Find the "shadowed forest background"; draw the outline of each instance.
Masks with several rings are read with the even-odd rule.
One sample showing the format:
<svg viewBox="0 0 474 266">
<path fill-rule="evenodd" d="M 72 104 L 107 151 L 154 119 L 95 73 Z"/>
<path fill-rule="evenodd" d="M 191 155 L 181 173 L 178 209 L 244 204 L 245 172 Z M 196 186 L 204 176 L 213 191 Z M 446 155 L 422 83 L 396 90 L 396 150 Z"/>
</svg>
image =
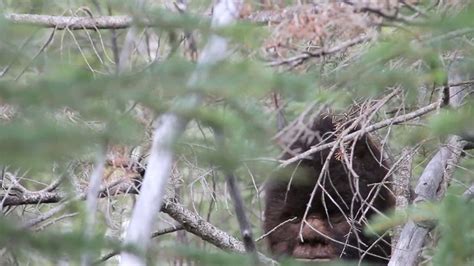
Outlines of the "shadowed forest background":
<svg viewBox="0 0 474 266">
<path fill-rule="evenodd" d="M 472 265 L 474 261 L 474 97 L 474 2 L 458 0 L 365 0 L 341 1 L 139 0 L 129 1 L 111 0 L 1 0 L 0 6 L 0 145 L 0 265 L 278 265 L 304 265 L 291 259 L 276 262 L 268 250 L 262 226 L 264 185 L 272 175 L 323 149 L 333 149 L 340 160 L 352 161 L 351 141 L 368 132 L 380 146 L 382 155 L 389 162 L 396 210 L 364 222 L 365 234 L 388 230 L 392 238 L 392 256 L 386 260 L 391 265 Z M 280 159 L 287 146 L 281 138 L 288 129 L 303 135 L 314 115 L 328 110 L 348 123 L 358 121 L 358 130 L 337 134 L 337 141 L 315 146 L 290 158 Z M 341 265 L 337 260 L 327 265 Z"/>
</svg>

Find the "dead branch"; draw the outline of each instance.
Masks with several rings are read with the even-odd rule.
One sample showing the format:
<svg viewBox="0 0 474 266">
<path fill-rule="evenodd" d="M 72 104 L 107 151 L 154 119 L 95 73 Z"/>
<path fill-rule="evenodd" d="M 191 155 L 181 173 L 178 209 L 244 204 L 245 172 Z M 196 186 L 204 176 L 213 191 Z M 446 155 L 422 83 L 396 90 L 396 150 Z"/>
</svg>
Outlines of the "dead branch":
<svg viewBox="0 0 474 266">
<path fill-rule="evenodd" d="M 302 54 L 296 56 L 281 60 L 272 62 L 267 64 L 267 66 L 271 66 L 288 65 L 294 66 L 298 65 L 311 58 L 316 58 L 336 53 L 351 47 L 355 45 L 369 41 L 374 37 L 371 36 L 360 36 L 350 40 L 329 49 L 325 48 L 312 52 L 305 52 Z"/>
<path fill-rule="evenodd" d="M 30 25 L 38 27 L 51 28 L 55 28 L 58 30 L 63 30 L 67 29 L 72 30 L 90 30 L 113 29 L 123 29 L 131 27 L 136 22 L 141 25 L 149 27 L 156 26 L 149 21 L 125 15 L 109 16 L 102 15 L 94 17 L 64 16 L 43 15 L 33 14 L 8 13 L 3 16 L 6 20 L 16 24 Z M 316 13 L 320 9 L 318 5 L 310 4 L 312 5 L 300 6 L 290 6 L 280 11 L 272 11 L 268 10 L 255 12 L 244 18 L 246 20 L 261 24 L 274 24 L 279 23 L 286 18 L 290 18 L 302 10 L 310 9 Z"/>
<path fill-rule="evenodd" d="M 61 30 L 67 29 L 72 30 L 82 30 L 86 29 L 90 30 L 105 29 L 121 29 L 130 27 L 133 22 L 133 18 L 130 16 L 111 16 L 89 17 L 58 16 L 27 14 L 26 14 L 9 13 L 4 15 L 5 19 L 13 23 L 30 25 L 39 27 L 54 28 Z"/>
<path fill-rule="evenodd" d="M 363 134 L 372 132 L 385 127 L 401 123 L 417 118 L 426 114 L 438 108 L 441 102 L 435 102 L 404 115 L 397 116 L 371 125 L 356 131 L 343 137 L 342 141 L 348 141 L 358 137 Z M 335 141 L 325 144 L 317 145 L 306 151 L 287 160 L 282 160 L 279 167 L 285 167 L 289 165 L 302 159 L 307 158 L 311 155 L 319 151 L 327 149 L 333 147 L 339 141 Z"/>
<path fill-rule="evenodd" d="M 58 213 L 63 211 L 69 204 L 68 200 L 60 205 L 45 212 L 37 217 L 26 222 L 22 225 L 22 228 L 28 229 L 50 218 Z"/>
<path fill-rule="evenodd" d="M 166 213 L 182 225 L 185 230 L 195 235 L 221 249 L 241 253 L 245 252 L 244 244 L 239 240 L 219 229 L 198 215 L 179 204 L 168 199 L 164 199 L 161 209 L 162 212 Z M 16 196 L 9 196 L 5 198 L 5 206 L 14 206 L 30 204 L 55 203 L 68 199 L 68 194 L 60 192 L 49 192 L 37 193 L 34 192 L 23 195 L 20 199 Z M 98 196 L 102 198 L 113 196 L 127 194 L 137 194 L 138 192 L 132 182 L 123 182 L 109 189 L 109 193 L 102 193 Z M 259 253 L 259 260 L 269 265 L 278 265 L 276 262 Z M 40 220 L 43 221 L 43 216 L 42 216 L 25 224 L 25 227 Z M 164 234 L 161 230 L 150 235 L 153 237 L 151 238 Z M 84 193 L 77 198 L 80 200 L 86 200 L 86 194 Z M 57 207 L 62 210 L 68 204 L 64 204 Z M 55 207 L 52 212 L 57 213 L 58 211 Z M 103 261 L 105 256 L 95 262 Z M 118 255 L 114 252 L 112 255 L 106 254 L 112 256 Z M 181 227 L 176 227 L 179 231 Z M 45 214 L 44 217 L 49 216 Z"/>
<path fill-rule="evenodd" d="M 281 10 L 267 10 L 257 11 L 249 15 L 246 19 L 256 23 L 263 24 L 277 24 L 288 18 L 292 18 L 303 10 L 308 11 L 311 13 L 319 13 L 321 9 L 321 3 L 316 4 L 310 4 L 293 6 L 289 6 Z"/>
<path fill-rule="evenodd" d="M 181 224 L 185 229 L 187 231 L 196 235 L 197 236 L 221 249 L 231 251 L 242 253 L 245 253 L 245 248 L 242 242 L 211 224 L 207 222 L 198 215 L 179 204 L 169 200 L 165 199 L 162 205 L 162 211 L 166 213 Z"/>
<path fill-rule="evenodd" d="M 198 215 L 185 208 L 181 205 L 170 200 L 163 200 L 162 211 L 166 213 L 181 224 L 185 229 L 187 231 L 195 235 L 221 249 L 241 253 L 247 252 L 246 251 L 243 243 L 225 232 L 216 227 Z M 261 262 L 265 263 L 267 265 L 277 265 L 279 264 L 260 253 L 258 255 Z"/>
<path fill-rule="evenodd" d="M 380 8 L 371 6 L 371 4 L 366 4 L 358 3 L 358 1 L 354 1 L 344 0 L 342 2 L 348 5 L 353 6 L 356 10 L 356 11 L 374 14 L 385 19 L 395 21 L 402 22 L 408 24 L 414 24 L 414 21 L 412 19 L 405 17 L 398 12 L 398 8 L 394 8 L 394 12 L 390 13 L 388 13 L 384 10 Z"/>
<path fill-rule="evenodd" d="M 69 194 L 62 192 L 43 192 L 24 192 L 4 195 L 0 195 L 0 200 L 3 200 L 4 202 L 3 206 L 11 206 L 30 205 L 34 205 L 46 203 L 57 203 L 72 198 Z M 132 181 L 125 181 L 107 189 L 102 190 L 97 197 L 102 198 L 126 194 L 138 194 L 138 191 L 135 185 Z M 81 200 L 85 200 L 87 194 L 84 192 L 77 197 Z"/>
<path fill-rule="evenodd" d="M 30 61 L 27 66 L 25 66 L 21 72 L 15 77 L 15 81 L 18 81 L 21 76 L 26 72 L 31 65 L 38 57 L 40 55 L 44 52 L 46 48 L 50 45 L 53 40 L 55 35 L 56 29 L 53 29 L 47 40 L 42 46 L 39 50 L 33 57 Z"/>
</svg>

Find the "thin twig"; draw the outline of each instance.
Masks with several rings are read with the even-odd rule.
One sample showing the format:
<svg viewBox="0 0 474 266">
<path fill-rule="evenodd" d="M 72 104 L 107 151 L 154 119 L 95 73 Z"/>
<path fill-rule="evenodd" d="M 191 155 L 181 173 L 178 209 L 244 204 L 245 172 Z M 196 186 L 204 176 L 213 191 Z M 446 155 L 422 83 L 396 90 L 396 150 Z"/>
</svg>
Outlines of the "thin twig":
<svg viewBox="0 0 474 266">
<path fill-rule="evenodd" d="M 336 53 L 358 44 L 369 41 L 374 37 L 368 36 L 363 35 L 350 40 L 328 49 L 324 48 L 314 52 L 306 52 L 300 55 L 281 60 L 268 63 L 267 66 L 271 66 L 271 67 L 283 65 L 297 65 L 311 58 L 316 58 Z"/>
<path fill-rule="evenodd" d="M 47 40 L 40 49 L 34 56 L 23 70 L 18 74 L 14 80 L 17 81 L 26 71 L 34 61 L 47 47 L 52 41 L 54 37 L 56 31 L 56 27 L 51 33 L 48 38 Z"/>
<path fill-rule="evenodd" d="M 66 201 L 60 205 L 53 208 L 35 218 L 28 221 L 23 224 L 22 227 L 23 228 L 27 229 L 37 225 L 38 224 L 50 218 L 58 213 L 62 211 L 69 205 L 69 201 Z"/>
<path fill-rule="evenodd" d="M 256 255 L 256 249 L 250 224 L 245 213 L 244 205 L 240 191 L 236 182 L 234 173 L 232 173 L 232 170 L 227 169 L 223 169 L 225 173 L 227 185 L 229 190 L 230 195 L 233 201 L 235 210 L 244 244 L 246 251 L 254 256 L 255 260 L 255 263 L 258 263 L 258 259 Z M 222 153 L 226 150 L 224 137 L 221 131 L 215 128 L 214 133 L 218 148 Z"/>
<path fill-rule="evenodd" d="M 157 231 L 152 234 L 151 238 L 155 238 L 159 236 L 171 233 L 185 229 L 184 228 L 184 227 L 180 225 L 176 226 L 163 229 Z M 101 264 L 102 263 L 106 261 L 115 256 L 120 254 L 120 250 L 115 250 L 103 256 L 99 259 L 94 262 L 93 265 Z"/>
<path fill-rule="evenodd" d="M 295 221 L 297 218 L 298 217 L 295 217 L 288 219 L 282 222 L 276 226 L 274 227 L 266 233 L 256 239 L 255 241 L 258 242 L 266 237 L 275 231 L 282 226 L 289 222 Z"/>
</svg>

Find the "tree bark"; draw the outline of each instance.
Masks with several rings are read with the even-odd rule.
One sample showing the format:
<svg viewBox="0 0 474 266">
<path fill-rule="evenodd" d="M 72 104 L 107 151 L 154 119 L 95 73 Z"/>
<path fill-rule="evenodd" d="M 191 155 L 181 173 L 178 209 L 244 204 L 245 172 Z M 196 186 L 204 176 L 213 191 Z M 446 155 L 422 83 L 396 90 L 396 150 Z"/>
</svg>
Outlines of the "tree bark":
<svg viewBox="0 0 474 266">
<path fill-rule="evenodd" d="M 181 205 L 170 200 L 164 200 L 162 207 L 162 211 L 166 213 L 181 224 L 185 229 L 187 231 L 197 236 L 221 249 L 241 253 L 246 252 L 244 243 L 206 221 L 198 215 L 185 208 Z M 258 253 L 259 260 L 266 265 L 278 265 L 278 263 L 260 253 Z"/>
<path fill-rule="evenodd" d="M 393 187 L 395 196 L 396 204 L 396 210 L 401 210 L 406 209 L 410 202 L 411 195 L 410 182 L 412 174 L 412 166 L 413 156 L 414 150 L 404 148 L 401 153 L 401 158 L 400 164 L 395 174 L 393 180 L 394 184 Z M 394 230 L 394 234 L 392 238 L 392 253 L 394 253 L 396 245 L 398 242 L 402 230 L 401 226 L 397 226 Z"/>
</svg>

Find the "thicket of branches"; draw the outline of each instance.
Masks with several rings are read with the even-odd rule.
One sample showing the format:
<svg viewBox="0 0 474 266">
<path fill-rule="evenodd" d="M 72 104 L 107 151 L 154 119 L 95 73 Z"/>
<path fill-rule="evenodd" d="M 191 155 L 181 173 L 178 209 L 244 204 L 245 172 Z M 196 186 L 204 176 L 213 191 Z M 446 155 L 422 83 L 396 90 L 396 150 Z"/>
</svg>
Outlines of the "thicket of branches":
<svg viewBox="0 0 474 266">
<path fill-rule="evenodd" d="M 0 2 L 0 185 L 0 260 L 2 264 L 153 264 L 186 265 L 275 263 L 267 252 L 261 227 L 263 185 L 273 172 L 321 150 L 350 146 L 351 141 L 366 133 L 376 137 L 390 163 L 397 209 L 394 213 L 381 216 L 367 224 L 368 232 L 391 228 L 394 239 L 389 265 L 468 265 L 473 262 L 474 236 L 473 182 L 474 166 L 473 74 L 474 68 L 474 6 L 472 1 L 384 1 L 237 1 L 231 0 L 201 1 L 85 1 L 4 1 Z M 338 141 L 313 147 L 286 160 L 279 160 L 279 137 L 289 128 L 304 132 L 307 118 L 326 108 L 361 125 L 356 132 L 338 135 Z M 355 113 L 348 113 L 348 106 L 354 107 Z"/>
</svg>

